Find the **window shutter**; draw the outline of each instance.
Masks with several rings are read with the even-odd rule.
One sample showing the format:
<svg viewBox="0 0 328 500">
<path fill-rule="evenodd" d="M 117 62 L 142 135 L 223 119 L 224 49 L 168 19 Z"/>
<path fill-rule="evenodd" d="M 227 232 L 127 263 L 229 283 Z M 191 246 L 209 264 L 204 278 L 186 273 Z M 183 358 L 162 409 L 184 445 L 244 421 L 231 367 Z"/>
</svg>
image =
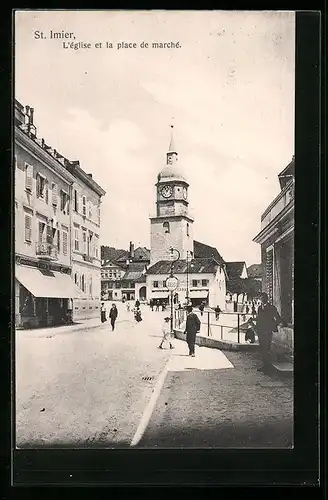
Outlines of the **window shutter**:
<svg viewBox="0 0 328 500">
<path fill-rule="evenodd" d="M 48 191 L 48 182 L 49 181 L 45 180 L 45 201 L 48 205 L 48 200 L 49 196 Z"/>
<path fill-rule="evenodd" d="M 32 230 L 31 225 L 32 219 L 30 215 L 25 215 L 25 241 L 31 242 L 31 236 Z"/>
<path fill-rule="evenodd" d="M 85 217 L 86 215 L 86 197 L 84 196 L 82 196 L 82 213 Z"/>
<path fill-rule="evenodd" d="M 62 234 L 63 238 L 63 254 L 66 255 L 67 255 L 68 251 L 68 233 L 65 231 L 64 230 Z"/>
<path fill-rule="evenodd" d="M 57 244 L 58 252 L 60 252 L 60 231 L 58 228 L 57 233 Z"/>
<path fill-rule="evenodd" d="M 25 185 L 25 189 L 29 191 L 32 191 L 33 170 L 33 167 L 29 165 L 26 164 L 26 170 Z"/>
<path fill-rule="evenodd" d="M 41 222 L 38 223 L 39 231 L 39 237 L 38 239 L 39 243 L 42 243 L 43 239 L 43 223 Z"/>
<path fill-rule="evenodd" d="M 58 185 L 54 183 L 52 186 L 52 204 L 53 206 L 57 206 L 58 204 Z"/>
<path fill-rule="evenodd" d="M 52 228 L 51 226 L 47 226 L 46 230 L 47 228 L 46 235 L 47 243 L 51 244 L 53 240 L 52 232 Z"/>
</svg>

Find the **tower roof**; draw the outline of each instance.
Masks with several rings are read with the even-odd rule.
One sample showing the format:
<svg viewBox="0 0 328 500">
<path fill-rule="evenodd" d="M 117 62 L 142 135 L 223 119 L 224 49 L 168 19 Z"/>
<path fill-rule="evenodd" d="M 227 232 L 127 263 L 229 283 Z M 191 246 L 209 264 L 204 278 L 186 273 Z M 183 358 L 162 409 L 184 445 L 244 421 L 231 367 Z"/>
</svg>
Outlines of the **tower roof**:
<svg viewBox="0 0 328 500">
<path fill-rule="evenodd" d="M 158 181 L 175 180 L 181 180 L 186 182 L 186 180 L 181 173 L 177 165 L 178 153 L 175 144 L 173 130 L 175 126 L 171 125 L 171 134 L 169 146 L 169 149 L 167 153 L 167 163 L 165 167 L 159 172 L 158 177 Z"/>
</svg>

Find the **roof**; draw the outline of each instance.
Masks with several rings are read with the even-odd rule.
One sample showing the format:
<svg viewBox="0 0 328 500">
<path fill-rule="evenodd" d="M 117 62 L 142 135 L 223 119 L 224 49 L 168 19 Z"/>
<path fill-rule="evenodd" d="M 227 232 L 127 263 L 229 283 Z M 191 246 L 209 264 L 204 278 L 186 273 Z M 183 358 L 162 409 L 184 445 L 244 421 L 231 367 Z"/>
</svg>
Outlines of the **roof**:
<svg viewBox="0 0 328 500">
<path fill-rule="evenodd" d="M 262 264 L 254 264 L 247 268 L 247 270 L 248 276 L 251 278 L 262 278 L 263 274 L 263 268 Z"/>
<path fill-rule="evenodd" d="M 194 240 L 194 258 L 198 259 L 199 258 L 213 258 L 220 264 L 224 264 L 225 262 L 220 254 L 216 248 L 202 243 Z"/>
<path fill-rule="evenodd" d="M 240 278 L 244 267 L 247 264 L 243 261 L 240 261 L 236 262 L 227 262 L 226 265 L 226 269 L 228 276 L 229 280 L 232 280 L 236 278 Z"/>
<path fill-rule="evenodd" d="M 101 268 L 106 268 L 108 266 L 114 266 L 123 269 L 127 268 L 125 267 L 127 266 L 122 263 L 117 263 L 116 261 L 110 260 L 106 260 L 102 263 Z"/>
<path fill-rule="evenodd" d="M 186 260 L 179 260 L 173 263 L 173 266 L 172 265 L 172 261 L 168 260 L 163 260 L 157 262 L 147 270 L 147 274 L 163 274 L 168 275 L 171 271 L 171 266 L 173 267 L 173 272 L 175 274 L 185 274 L 187 271 L 187 263 L 188 267 L 189 274 L 204 273 L 214 274 L 217 269 L 219 264 L 215 259 L 211 258 L 200 258 L 198 259 L 193 259 L 187 262 Z"/>
<path fill-rule="evenodd" d="M 146 267 L 145 263 L 139 262 L 141 263 L 135 262 L 133 262 L 129 264 L 126 272 L 122 278 L 122 280 L 136 280 L 140 278 L 143 274 L 143 273 L 146 268 Z"/>
<path fill-rule="evenodd" d="M 134 250 L 134 260 L 141 260 L 150 261 L 150 250 L 145 247 L 139 247 Z"/>
<path fill-rule="evenodd" d="M 134 256 L 135 257 L 131 258 L 130 255 L 129 251 L 123 251 L 122 255 L 116 259 L 118 262 L 123 261 L 127 261 L 125 260 L 130 259 L 133 261 L 138 260 L 150 261 L 150 250 L 149 250 L 145 247 L 138 247 L 138 248 L 134 250 Z"/>
</svg>

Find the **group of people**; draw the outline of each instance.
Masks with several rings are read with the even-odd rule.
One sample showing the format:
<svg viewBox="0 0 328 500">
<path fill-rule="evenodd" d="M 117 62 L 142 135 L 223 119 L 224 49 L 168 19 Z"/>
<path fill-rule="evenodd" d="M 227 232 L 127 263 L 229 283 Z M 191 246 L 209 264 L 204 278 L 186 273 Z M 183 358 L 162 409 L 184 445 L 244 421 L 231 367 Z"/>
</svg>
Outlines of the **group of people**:
<svg viewBox="0 0 328 500">
<path fill-rule="evenodd" d="M 165 300 L 161 302 L 160 301 L 160 300 L 151 299 L 149 303 L 151 310 L 154 311 L 154 307 L 156 311 L 159 311 L 161 306 L 163 312 L 164 311 L 165 311 L 167 306 L 167 302 Z"/>
</svg>

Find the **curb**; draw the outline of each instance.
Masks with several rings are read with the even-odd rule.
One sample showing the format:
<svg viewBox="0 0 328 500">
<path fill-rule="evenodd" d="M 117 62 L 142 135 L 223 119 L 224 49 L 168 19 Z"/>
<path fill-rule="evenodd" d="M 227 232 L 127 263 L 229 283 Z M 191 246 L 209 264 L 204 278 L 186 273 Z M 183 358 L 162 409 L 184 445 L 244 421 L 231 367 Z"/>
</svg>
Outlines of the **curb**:
<svg viewBox="0 0 328 500">
<path fill-rule="evenodd" d="M 258 344 L 239 344 L 236 342 L 230 342 L 222 340 L 214 339 L 210 337 L 206 337 L 198 335 L 196 335 L 196 345 L 201 346 L 217 349 L 223 350 L 234 351 L 251 351 L 258 348 Z M 177 339 L 186 341 L 186 337 L 184 333 L 180 330 L 175 329 L 174 332 Z"/>
</svg>

